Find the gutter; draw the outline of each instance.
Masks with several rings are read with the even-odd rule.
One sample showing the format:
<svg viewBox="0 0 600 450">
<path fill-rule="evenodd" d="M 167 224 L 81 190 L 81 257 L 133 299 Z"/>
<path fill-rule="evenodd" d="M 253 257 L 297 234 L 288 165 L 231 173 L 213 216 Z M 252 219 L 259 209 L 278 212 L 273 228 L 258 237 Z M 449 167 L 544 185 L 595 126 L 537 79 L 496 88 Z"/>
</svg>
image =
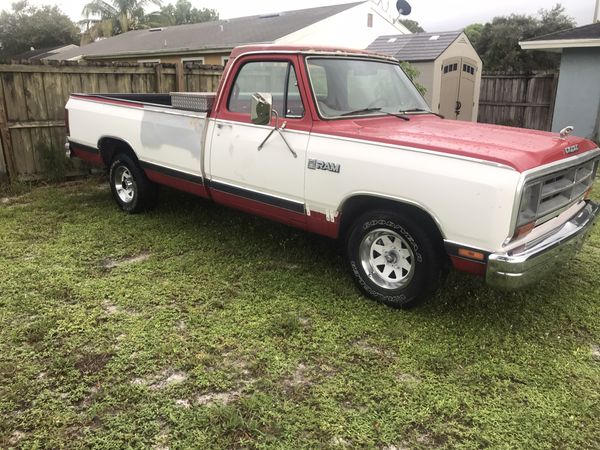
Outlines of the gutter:
<svg viewBox="0 0 600 450">
<path fill-rule="evenodd" d="M 600 47 L 600 39 L 597 38 L 593 39 L 574 39 L 552 40 L 523 41 L 519 42 L 520 47 L 524 50 L 561 50 L 564 48 L 581 48 Z"/>
<path fill-rule="evenodd" d="M 172 56 L 192 54 L 230 53 L 235 47 L 231 46 L 227 46 L 225 47 L 219 47 L 195 49 L 192 48 L 182 49 L 164 50 L 166 49 L 139 52 L 139 51 L 124 52 L 113 54 L 94 54 L 82 55 L 83 59 L 121 59 L 139 57 L 157 56 L 166 55 Z"/>
</svg>

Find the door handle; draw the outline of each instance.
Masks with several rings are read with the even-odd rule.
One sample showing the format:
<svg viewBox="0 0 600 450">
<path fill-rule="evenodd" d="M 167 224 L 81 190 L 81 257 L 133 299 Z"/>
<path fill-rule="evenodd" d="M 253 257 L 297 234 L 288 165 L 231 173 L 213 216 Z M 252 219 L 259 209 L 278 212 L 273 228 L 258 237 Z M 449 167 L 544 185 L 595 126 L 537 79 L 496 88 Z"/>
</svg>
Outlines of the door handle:
<svg viewBox="0 0 600 450">
<path fill-rule="evenodd" d="M 458 114 L 459 114 L 462 107 L 462 103 L 459 101 L 457 101 L 455 107 L 455 113 Z"/>
</svg>

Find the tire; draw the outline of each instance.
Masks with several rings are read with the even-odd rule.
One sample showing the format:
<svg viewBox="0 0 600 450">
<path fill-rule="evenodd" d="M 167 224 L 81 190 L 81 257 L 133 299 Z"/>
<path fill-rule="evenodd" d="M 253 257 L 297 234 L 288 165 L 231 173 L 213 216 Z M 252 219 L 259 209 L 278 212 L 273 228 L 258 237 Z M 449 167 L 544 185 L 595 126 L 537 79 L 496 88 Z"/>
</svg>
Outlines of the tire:
<svg viewBox="0 0 600 450">
<path fill-rule="evenodd" d="M 158 193 L 158 186 L 150 181 L 136 162 L 129 155 L 122 153 L 118 153 L 114 158 L 111 164 L 109 174 L 109 180 L 112 194 L 118 206 L 125 212 L 133 214 L 146 211 L 153 208 L 156 204 Z"/>
<path fill-rule="evenodd" d="M 353 278 L 361 291 L 369 297 L 379 302 L 394 308 L 408 308 L 416 306 L 437 289 L 443 277 L 445 266 L 445 260 L 441 250 L 440 237 L 428 232 L 429 228 L 410 216 L 403 216 L 397 213 L 382 210 L 367 213 L 359 217 L 350 229 L 346 243 L 347 258 Z"/>
</svg>

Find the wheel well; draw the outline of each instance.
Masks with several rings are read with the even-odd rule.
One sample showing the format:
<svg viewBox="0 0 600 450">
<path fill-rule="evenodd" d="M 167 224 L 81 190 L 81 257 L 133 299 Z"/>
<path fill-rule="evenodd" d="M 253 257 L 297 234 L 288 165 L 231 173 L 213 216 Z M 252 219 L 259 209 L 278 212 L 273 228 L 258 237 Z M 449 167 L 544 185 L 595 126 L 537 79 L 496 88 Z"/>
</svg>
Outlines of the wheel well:
<svg viewBox="0 0 600 450">
<path fill-rule="evenodd" d="M 410 217 L 426 228 L 428 232 L 435 236 L 443 249 L 443 234 L 439 226 L 430 214 L 423 209 L 417 206 L 399 201 L 366 195 L 360 195 L 352 197 L 344 202 L 341 211 L 341 216 L 342 220 L 340 228 L 340 237 L 345 239 L 347 234 L 355 220 L 361 215 L 372 210 L 389 210 Z"/>
<path fill-rule="evenodd" d="M 99 151 L 105 166 L 108 167 L 116 154 L 121 153 L 126 154 L 131 157 L 134 161 L 139 162 L 137 156 L 129 144 L 122 140 L 117 138 L 105 137 L 100 139 L 98 146 Z"/>
</svg>

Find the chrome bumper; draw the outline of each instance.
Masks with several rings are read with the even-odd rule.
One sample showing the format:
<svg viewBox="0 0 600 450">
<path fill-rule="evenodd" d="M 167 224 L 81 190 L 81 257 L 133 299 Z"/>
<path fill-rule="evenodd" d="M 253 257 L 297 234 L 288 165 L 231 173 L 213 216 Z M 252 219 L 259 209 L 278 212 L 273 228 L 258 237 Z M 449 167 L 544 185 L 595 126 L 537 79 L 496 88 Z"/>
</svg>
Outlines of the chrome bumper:
<svg viewBox="0 0 600 450">
<path fill-rule="evenodd" d="M 486 282 L 491 286 L 504 289 L 517 289 L 533 284 L 546 276 L 559 266 L 564 266 L 571 257 L 582 247 L 583 243 L 589 234 L 600 213 L 600 204 L 589 201 L 585 207 L 574 217 L 543 240 L 529 248 L 522 247 L 506 253 L 494 253 L 489 256 L 486 275 Z"/>
</svg>

